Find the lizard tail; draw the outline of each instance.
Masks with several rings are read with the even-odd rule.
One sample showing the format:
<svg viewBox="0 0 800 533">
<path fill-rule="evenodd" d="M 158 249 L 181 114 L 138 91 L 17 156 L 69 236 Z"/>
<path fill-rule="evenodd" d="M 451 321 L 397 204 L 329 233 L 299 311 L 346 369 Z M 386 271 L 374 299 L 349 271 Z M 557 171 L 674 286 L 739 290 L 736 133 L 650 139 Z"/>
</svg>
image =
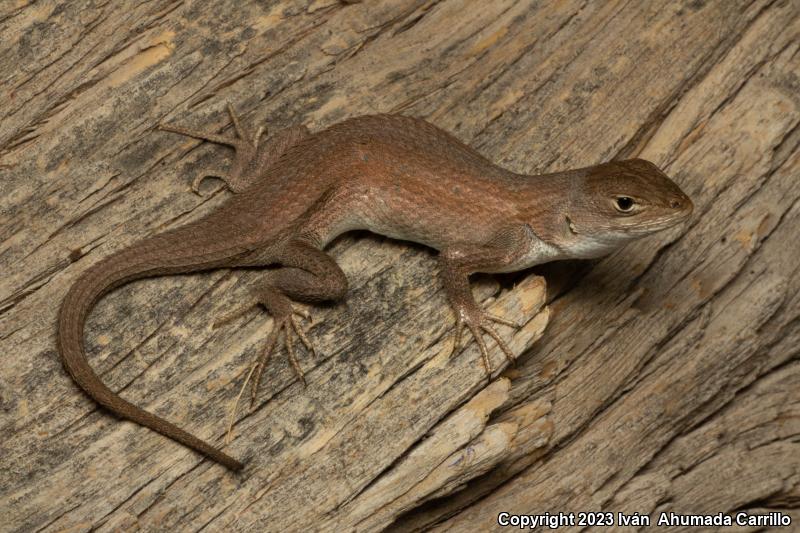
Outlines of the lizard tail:
<svg viewBox="0 0 800 533">
<path fill-rule="evenodd" d="M 242 463 L 173 424 L 125 400 L 106 386 L 88 364 L 84 347 L 84 324 L 89 313 L 100 297 L 115 288 L 132 280 L 150 276 L 190 272 L 216 267 L 221 254 L 191 255 L 185 248 L 173 251 L 173 257 L 164 259 L 165 242 L 163 234 L 121 251 L 98 263 L 84 272 L 68 292 L 61 307 L 58 320 L 57 342 L 63 365 L 80 388 L 98 403 L 115 414 L 158 432 L 206 456 L 232 470 L 242 470 Z M 225 256 L 229 258 L 232 252 L 228 250 Z"/>
</svg>

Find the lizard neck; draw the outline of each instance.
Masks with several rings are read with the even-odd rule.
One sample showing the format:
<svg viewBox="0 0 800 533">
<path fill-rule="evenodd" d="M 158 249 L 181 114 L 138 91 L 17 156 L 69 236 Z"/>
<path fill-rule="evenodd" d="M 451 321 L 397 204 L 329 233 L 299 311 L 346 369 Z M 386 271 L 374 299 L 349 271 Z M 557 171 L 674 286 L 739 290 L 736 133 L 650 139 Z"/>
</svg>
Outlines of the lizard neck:
<svg viewBox="0 0 800 533">
<path fill-rule="evenodd" d="M 544 244 L 558 251 L 558 259 L 585 259 L 604 256 L 625 243 L 621 240 L 599 233 L 587 232 L 575 222 L 590 219 L 596 214 L 591 213 L 594 203 L 591 198 L 586 198 L 580 187 L 583 169 L 537 175 L 519 175 L 518 186 L 519 209 L 520 215 Z"/>
</svg>

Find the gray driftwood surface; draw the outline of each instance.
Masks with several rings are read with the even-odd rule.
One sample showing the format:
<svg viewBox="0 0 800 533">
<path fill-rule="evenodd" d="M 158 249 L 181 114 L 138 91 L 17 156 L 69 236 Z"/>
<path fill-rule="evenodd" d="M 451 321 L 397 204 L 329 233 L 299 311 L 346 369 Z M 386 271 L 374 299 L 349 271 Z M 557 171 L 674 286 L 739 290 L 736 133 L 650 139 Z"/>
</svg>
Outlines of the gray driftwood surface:
<svg viewBox="0 0 800 533">
<path fill-rule="evenodd" d="M 266 1 L 34 2 L 3 0 L 0 8 L 0 531 L 246 531 L 423 529 L 474 531 L 495 528 L 497 514 L 597 510 L 637 512 L 786 512 L 800 524 L 800 6 L 797 1 L 644 2 L 397 0 L 351 3 L 328 0 Z M 200 217 L 229 196 L 213 179 L 203 183 L 204 199 L 188 191 L 198 168 L 225 164 L 226 149 L 155 130 L 160 121 L 231 131 L 224 103 L 230 102 L 251 122 L 278 128 L 301 123 L 315 130 L 359 113 L 394 112 L 424 117 L 516 172 L 543 172 L 639 155 L 660 164 L 694 198 L 697 213 L 689 224 L 631 245 L 603 260 L 556 264 L 514 276 L 478 278 L 474 290 L 495 312 L 527 323 L 521 331 L 501 330 L 522 359 L 486 387 L 475 345 L 448 362 L 453 319 L 439 287 L 434 257 L 425 249 L 364 234 L 344 237 L 331 247 L 352 282 L 346 304 L 312 310 L 319 357 L 301 356 L 310 385 L 304 390 L 281 355 L 266 371 L 256 409 L 240 406 L 228 452 L 247 462 L 238 476 L 147 429 L 114 418 L 80 393 L 60 365 L 54 342 L 56 312 L 67 289 L 88 266 L 137 239 Z M 221 272 L 139 281 L 105 297 L 90 318 L 86 337 L 91 364 L 121 395 L 220 445 L 242 377 L 261 347 L 272 320 L 255 311 L 217 330 L 210 326 L 266 272 Z"/>
</svg>

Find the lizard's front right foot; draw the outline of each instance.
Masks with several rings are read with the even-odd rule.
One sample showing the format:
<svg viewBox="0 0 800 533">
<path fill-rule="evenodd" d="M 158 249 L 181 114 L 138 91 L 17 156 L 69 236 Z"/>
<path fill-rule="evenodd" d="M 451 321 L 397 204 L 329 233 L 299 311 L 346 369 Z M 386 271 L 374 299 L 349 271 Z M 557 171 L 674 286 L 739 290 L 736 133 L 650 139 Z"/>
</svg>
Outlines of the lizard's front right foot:
<svg viewBox="0 0 800 533">
<path fill-rule="evenodd" d="M 259 142 L 265 128 L 260 128 L 252 135 L 242 126 L 232 106 L 228 102 L 227 107 L 236 132 L 237 137 L 233 138 L 213 133 L 209 133 L 166 124 L 159 124 L 159 129 L 176 133 L 232 147 L 235 151 L 235 157 L 230 170 L 226 172 L 213 169 L 205 169 L 192 181 L 192 191 L 201 196 L 200 185 L 206 177 L 216 177 L 221 179 L 232 192 L 240 192 L 246 188 L 252 180 L 252 173 L 248 172 L 249 168 L 255 161 L 258 151 Z"/>
<path fill-rule="evenodd" d="M 519 329 L 522 325 L 510 320 L 493 315 L 474 305 L 466 304 L 452 305 L 457 318 L 453 346 L 450 356 L 454 356 L 457 352 L 461 343 L 462 332 L 465 325 L 478 345 L 487 378 L 491 380 L 492 368 L 486 343 L 483 338 L 484 332 L 493 338 L 510 363 L 516 363 L 516 358 L 507 345 L 500 337 L 494 328 L 494 323 L 498 323 Z"/>
</svg>

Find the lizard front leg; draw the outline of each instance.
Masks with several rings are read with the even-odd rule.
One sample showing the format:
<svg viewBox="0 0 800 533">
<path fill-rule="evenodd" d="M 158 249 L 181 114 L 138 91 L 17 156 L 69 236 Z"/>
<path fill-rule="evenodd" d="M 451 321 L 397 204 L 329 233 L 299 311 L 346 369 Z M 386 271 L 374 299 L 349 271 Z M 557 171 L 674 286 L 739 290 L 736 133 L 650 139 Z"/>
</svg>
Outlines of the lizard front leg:
<svg viewBox="0 0 800 533">
<path fill-rule="evenodd" d="M 456 325 L 452 355 L 456 353 L 460 344 L 463 328 L 467 328 L 478 345 L 487 377 L 491 377 L 492 369 L 488 351 L 483 336 L 484 332 L 494 339 L 509 361 L 514 362 L 515 356 L 493 327 L 495 322 L 513 327 L 521 327 L 517 323 L 488 313 L 476 303 L 469 284 L 469 275 L 476 272 L 496 272 L 503 271 L 518 261 L 527 248 L 526 244 L 531 241 L 525 226 L 508 228 L 500 232 L 484 244 L 478 245 L 467 243 L 451 246 L 442 250 L 439 257 L 444 288 L 448 299 L 456 315 Z"/>
<path fill-rule="evenodd" d="M 270 278 L 266 284 L 255 291 L 248 303 L 217 322 L 216 326 L 229 321 L 258 305 L 262 305 L 274 319 L 273 328 L 258 359 L 251 391 L 251 404 L 255 402 L 256 395 L 262 373 L 278 344 L 279 335 L 283 332 L 284 344 L 291 364 L 298 378 L 305 385 L 305 378 L 294 351 L 293 336 L 297 336 L 310 352 L 314 352 L 313 346 L 294 317 L 299 314 L 309 318 L 307 314 L 295 310 L 292 305 L 292 299 L 311 303 L 342 300 L 347 290 L 348 283 L 343 271 L 332 258 L 309 241 L 297 238 L 284 243 L 275 244 L 252 254 L 235 266 L 258 266 L 277 263 L 283 265 Z"/>
<path fill-rule="evenodd" d="M 244 190 L 256 180 L 287 150 L 311 134 L 305 126 L 295 126 L 278 131 L 265 142 L 260 143 L 264 128 L 260 128 L 254 133 L 250 133 L 240 122 L 232 106 L 228 104 L 227 108 L 234 126 L 236 139 L 218 134 L 164 124 L 159 125 L 160 129 L 232 147 L 236 153 L 231 168 L 227 171 L 205 169 L 194 178 L 191 189 L 200 196 L 200 185 L 207 176 L 221 178 L 231 192 L 238 193 Z"/>
</svg>

